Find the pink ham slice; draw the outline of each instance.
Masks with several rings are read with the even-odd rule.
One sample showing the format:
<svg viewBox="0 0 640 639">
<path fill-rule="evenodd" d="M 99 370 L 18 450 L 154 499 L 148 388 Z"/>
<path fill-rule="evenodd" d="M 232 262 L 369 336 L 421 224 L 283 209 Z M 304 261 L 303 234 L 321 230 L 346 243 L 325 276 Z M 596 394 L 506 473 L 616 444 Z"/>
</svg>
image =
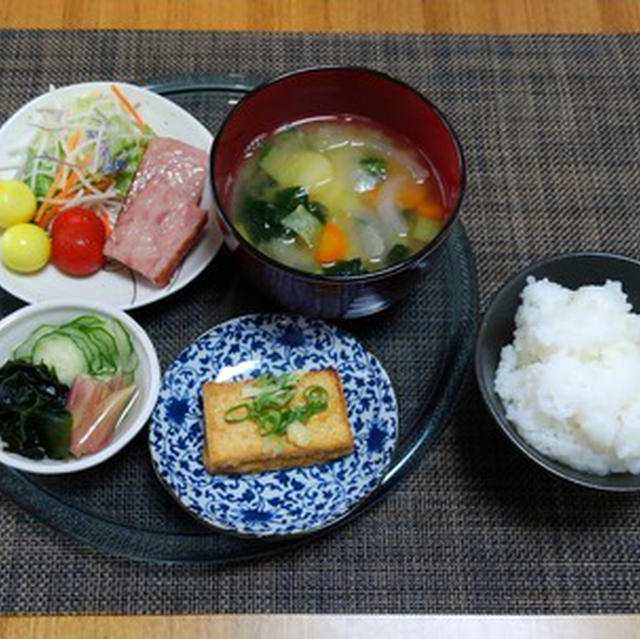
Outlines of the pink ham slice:
<svg viewBox="0 0 640 639">
<path fill-rule="evenodd" d="M 137 388 L 135 384 L 128 385 L 122 376 L 117 376 L 108 381 L 104 381 L 83 375 L 78 375 L 73 382 L 67 401 L 66 407 L 72 415 L 73 422 L 71 434 L 70 451 L 77 457 L 96 452 L 106 446 L 111 440 L 122 413 L 129 404 L 136 393 Z"/>
<path fill-rule="evenodd" d="M 198 206 L 202 194 L 208 161 L 207 153 L 174 139 L 155 137 L 149 144 L 113 230 L 105 245 L 104 256 L 117 260 L 161 287 L 168 283 L 175 268 L 196 242 L 207 221 L 207 213 Z"/>
</svg>

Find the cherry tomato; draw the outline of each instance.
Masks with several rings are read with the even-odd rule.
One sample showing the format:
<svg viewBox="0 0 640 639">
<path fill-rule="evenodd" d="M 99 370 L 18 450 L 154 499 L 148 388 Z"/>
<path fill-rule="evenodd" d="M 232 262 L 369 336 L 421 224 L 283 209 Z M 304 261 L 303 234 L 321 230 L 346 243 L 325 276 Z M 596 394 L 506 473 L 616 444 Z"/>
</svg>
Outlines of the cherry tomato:
<svg viewBox="0 0 640 639">
<path fill-rule="evenodd" d="M 71 275 L 78 276 L 90 275 L 100 269 L 104 261 L 103 252 L 106 237 L 104 224 L 93 211 L 80 207 L 76 207 L 65 210 L 54 219 L 51 229 L 51 261 L 61 270 Z"/>
</svg>

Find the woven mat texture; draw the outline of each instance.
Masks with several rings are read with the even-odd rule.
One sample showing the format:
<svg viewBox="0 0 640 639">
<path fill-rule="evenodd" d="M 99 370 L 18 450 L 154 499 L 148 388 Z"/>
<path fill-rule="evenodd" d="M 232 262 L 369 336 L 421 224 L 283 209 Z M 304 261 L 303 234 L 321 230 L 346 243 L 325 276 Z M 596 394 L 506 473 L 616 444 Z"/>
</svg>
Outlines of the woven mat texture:
<svg viewBox="0 0 640 639">
<path fill-rule="evenodd" d="M 565 484 L 526 461 L 500 434 L 485 409 L 470 375 L 450 423 L 433 450 L 383 502 L 352 524 L 306 546 L 271 559 L 225 567 L 144 564 L 106 557 L 49 529 L 0 496 L 0 613 L 288 613 L 583 613 L 634 612 L 640 605 L 640 497 L 601 494 Z M 468 186 L 462 217 L 476 256 L 482 308 L 511 272 L 538 258 L 567 250 L 609 250 L 637 257 L 640 200 L 640 36 L 466 36 L 0 31 L 0 119 L 4 120 L 21 105 L 53 84 L 112 78 L 144 84 L 186 74 L 240 71 L 266 76 L 317 64 L 362 64 L 390 72 L 426 92 L 447 113 L 461 137 L 468 163 Z M 4 313 L 19 307 L 19 302 L 3 303 Z"/>
</svg>

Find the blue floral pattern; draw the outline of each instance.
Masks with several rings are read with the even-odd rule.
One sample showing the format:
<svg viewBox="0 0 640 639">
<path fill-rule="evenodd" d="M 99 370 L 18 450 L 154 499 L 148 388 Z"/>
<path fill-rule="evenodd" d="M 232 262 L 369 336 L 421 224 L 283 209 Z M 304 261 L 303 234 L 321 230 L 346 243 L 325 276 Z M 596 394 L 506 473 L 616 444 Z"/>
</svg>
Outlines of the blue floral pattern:
<svg viewBox="0 0 640 639">
<path fill-rule="evenodd" d="M 183 351 L 165 374 L 150 430 L 151 460 L 160 479 L 189 512 L 206 524 L 235 533 L 258 536 L 284 535 L 309 532 L 326 526 L 345 514 L 376 487 L 391 459 L 396 439 L 398 419 L 396 401 L 390 380 L 378 360 L 348 333 L 323 321 L 288 315 L 256 314 L 233 319 L 211 329 Z M 202 463 L 203 438 L 203 419 L 200 387 L 206 381 L 218 379 L 241 379 L 267 372 L 275 373 L 301 369 L 317 369 L 335 367 L 342 381 L 355 441 L 354 452 L 346 457 L 315 466 L 237 475 L 210 475 Z"/>
</svg>

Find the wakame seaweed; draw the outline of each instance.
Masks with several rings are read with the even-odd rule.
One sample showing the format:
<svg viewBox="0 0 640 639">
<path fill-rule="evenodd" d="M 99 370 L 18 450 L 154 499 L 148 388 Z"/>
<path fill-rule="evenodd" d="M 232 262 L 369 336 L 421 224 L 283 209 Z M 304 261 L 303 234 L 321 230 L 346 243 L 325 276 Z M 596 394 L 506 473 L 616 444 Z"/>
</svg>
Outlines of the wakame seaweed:
<svg viewBox="0 0 640 639">
<path fill-rule="evenodd" d="M 286 210 L 288 212 L 292 212 L 300 205 L 306 208 L 307 207 L 308 199 L 307 191 L 303 187 L 297 186 L 289 187 L 277 191 L 273 199 L 273 203 L 277 208 Z"/>
<path fill-rule="evenodd" d="M 310 202 L 305 188 L 298 186 L 282 188 L 274 194 L 271 201 L 265 200 L 252 196 L 247 196 L 241 219 L 250 239 L 257 245 L 275 238 L 289 238 L 293 236 L 293 231 L 282 224 L 282 220 L 301 205 L 324 225 L 327 216 L 326 209 L 323 205 L 317 202 Z"/>
<path fill-rule="evenodd" d="M 268 191 L 277 186 L 277 182 L 267 174 L 263 172 L 251 183 L 248 193 L 252 196 L 256 198 L 264 197 Z"/>
<path fill-rule="evenodd" d="M 274 203 L 258 199 L 250 196 L 246 198 L 242 219 L 244 226 L 250 238 L 256 245 L 274 238 L 281 237 L 292 237 L 293 234 L 291 230 L 282 225 L 281 221 L 290 212 L 285 209 L 277 207 Z"/>
<path fill-rule="evenodd" d="M 54 459 L 64 459 L 68 457 L 72 425 L 72 417 L 65 407 L 69 387 L 58 381 L 54 373 L 45 366 L 16 361 L 8 361 L 0 369 L 0 435 L 6 451 L 16 453 L 32 459 L 40 459 L 47 457 Z"/>
<path fill-rule="evenodd" d="M 388 252 L 385 260 L 387 265 L 391 265 L 400 262 L 410 255 L 410 250 L 407 246 L 403 244 L 398 243 L 393 245 L 391 249 Z"/>
</svg>

